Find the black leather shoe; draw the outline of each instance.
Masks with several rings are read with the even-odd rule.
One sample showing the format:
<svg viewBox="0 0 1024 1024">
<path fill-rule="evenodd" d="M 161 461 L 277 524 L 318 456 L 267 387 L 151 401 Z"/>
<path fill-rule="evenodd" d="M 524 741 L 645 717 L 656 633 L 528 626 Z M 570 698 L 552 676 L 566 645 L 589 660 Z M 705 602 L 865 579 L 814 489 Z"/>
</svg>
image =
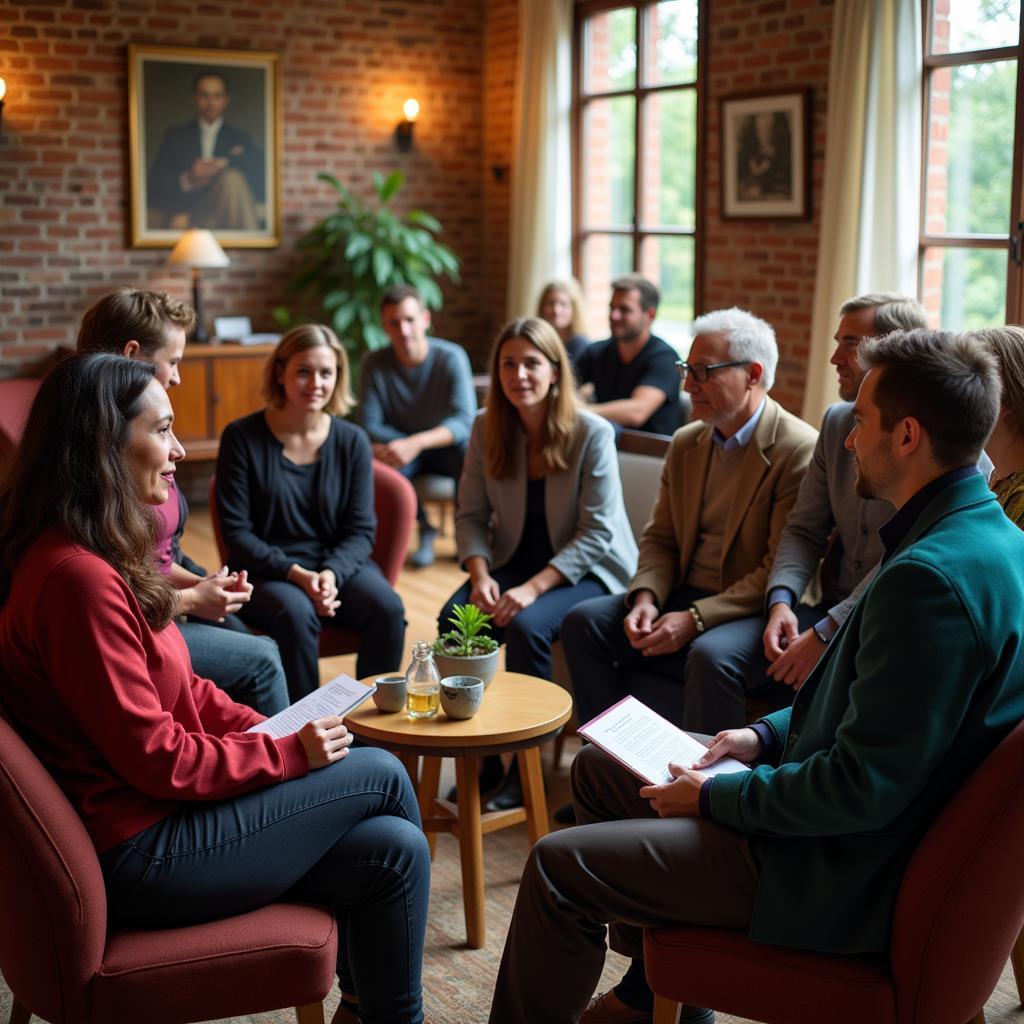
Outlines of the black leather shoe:
<svg viewBox="0 0 1024 1024">
<path fill-rule="evenodd" d="M 485 811 L 489 812 L 509 810 L 523 806 L 523 796 L 521 783 L 517 774 L 514 779 L 511 772 L 509 776 L 498 790 L 485 804 Z"/>
<path fill-rule="evenodd" d="M 567 825 L 575 825 L 577 821 L 574 806 L 570 803 L 560 807 L 554 812 L 553 817 L 557 823 Z"/>
</svg>

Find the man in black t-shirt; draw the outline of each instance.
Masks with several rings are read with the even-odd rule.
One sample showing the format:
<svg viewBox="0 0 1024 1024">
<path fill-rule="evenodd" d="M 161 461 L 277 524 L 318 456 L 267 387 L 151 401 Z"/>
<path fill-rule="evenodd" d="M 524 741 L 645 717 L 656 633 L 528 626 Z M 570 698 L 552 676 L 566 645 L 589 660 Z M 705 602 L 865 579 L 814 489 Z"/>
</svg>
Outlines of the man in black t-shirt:
<svg viewBox="0 0 1024 1024">
<path fill-rule="evenodd" d="M 611 338 L 588 345 L 580 357 L 578 364 L 578 379 L 585 393 L 592 384 L 592 410 L 608 419 L 619 428 L 625 427 L 653 433 L 671 435 L 680 424 L 679 376 L 675 366 L 679 356 L 665 341 L 651 334 L 651 326 L 656 316 L 660 295 L 656 286 L 641 275 L 631 274 L 614 281 L 609 313 Z"/>
</svg>

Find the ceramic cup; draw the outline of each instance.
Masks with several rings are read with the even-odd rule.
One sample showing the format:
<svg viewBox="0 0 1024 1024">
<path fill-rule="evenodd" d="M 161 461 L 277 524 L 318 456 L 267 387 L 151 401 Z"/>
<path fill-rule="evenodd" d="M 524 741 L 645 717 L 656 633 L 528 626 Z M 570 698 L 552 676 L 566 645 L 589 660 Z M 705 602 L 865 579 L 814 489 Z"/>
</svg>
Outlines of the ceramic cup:
<svg viewBox="0 0 1024 1024">
<path fill-rule="evenodd" d="M 373 700 L 380 711 L 387 712 L 395 712 L 404 710 L 406 703 L 406 680 L 404 675 L 379 676 L 375 679 L 376 689 L 373 695 Z"/>
<path fill-rule="evenodd" d="M 463 675 L 446 677 L 440 682 L 440 696 L 441 706 L 447 716 L 454 719 L 468 719 L 473 717 L 481 707 L 485 688 L 482 678 Z"/>
</svg>

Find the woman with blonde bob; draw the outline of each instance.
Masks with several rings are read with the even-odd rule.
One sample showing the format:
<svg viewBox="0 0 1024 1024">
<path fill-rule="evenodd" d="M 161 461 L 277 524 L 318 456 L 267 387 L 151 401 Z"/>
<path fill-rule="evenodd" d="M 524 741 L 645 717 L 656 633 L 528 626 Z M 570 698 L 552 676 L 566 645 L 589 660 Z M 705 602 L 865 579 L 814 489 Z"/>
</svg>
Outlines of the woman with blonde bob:
<svg viewBox="0 0 1024 1024">
<path fill-rule="evenodd" d="M 1000 412 L 985 449 L 994 466 L 990 484 L 1008 517 L 1019 527 L 1024 528 L 1024 328 L 1017 326 L 1000 326 L 969 332 L 976 338 L 995 356 L 999 364 L 1002 381 Z"/>
<path fill-rule="evenodd" d="M 335 333 L 323 325 L 303 325 L 286 332 L 269 359 L 263 391 L 269 407 L 229 424 L 222 437 L 217 464 L 217 509 L 231 567 L 246 570 L 257 585 L 251 602 L 240 613 L 245 622 L 269 634 L 278 642 L 292 701 L 318 688 L 319 636 L 323 619 L 331 617 L 360 635 L 357 673 L 362 677 L 392 670 L 402 661 L 405 623 L 402 603 L 370 556 L 376 530 L 371 449 L 366 433 L 341 417 L 352 405 L 347 356 Z"/>
<path fill-rule="evenodd" d="M 573 277 L 562 280 L 552 280 L 544 286 L 538 302 L 537 315 L 554 327 L 565 347 L 574 370 L 582 353 L 589 343 L 586 333 L 583 296 L 580 286 Z"/>
<path fill-rule="evenodd" d="M 494 616 L 495 635 L 506 642 L 506 669 L 547 679 L 551 678 L 551 651 L 566 613 L 579 602 L 595 596 L 623 592 L 636 566 L 637 550 L 624 508 L 612 428 L 607 421 L 577 407 L 567 351 L 552 326 L 537 317 L 515 320 L 501 332 L 491 353 L 488 407 L 475 419 L 460 482 L 456 529 L 459 557 L 470 578 L 451 598 L 440 615 L 439 627 L 445 631 L 453 605 L 470 602 Z M 488 807 L 515 806 L 521 799 L 518 778 L 513 775 Z"/>
</svg>

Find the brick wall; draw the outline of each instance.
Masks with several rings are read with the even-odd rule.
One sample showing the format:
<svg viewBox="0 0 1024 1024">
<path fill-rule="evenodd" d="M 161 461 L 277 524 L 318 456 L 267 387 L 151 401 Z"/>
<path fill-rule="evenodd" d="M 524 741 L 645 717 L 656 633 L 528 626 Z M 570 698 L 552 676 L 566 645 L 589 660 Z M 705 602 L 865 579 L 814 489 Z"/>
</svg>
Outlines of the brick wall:
<svg viewBox="0 0 1024 1024">
<path fill-rule="evenodd" d="M 704 311 L 738 304 L 764 318 L 776 328 L 780 351 L 780 364 L 773 396 L 792 411 L 799 412 L 805 383 L 809 344 L 826 344 L 829 338 L 809 339 L 820 220 L 832 13 L 830 0 L 711 0 L 708 55 L 705 181 Z M 812 218 L 808 221 L 725 221 L 720 216 L 721 197 L 719 103 L 724 96 L 750 91 L 783 89 L 795 86 L 812 87 Z"/>
<path fill-rule="evenodd" d="M 165 267 L 166 250 L 130 250 L 127 157 L 127 43 L 132 42 L 281 51 L 283 72 L 282 245 L 276 250 L 229 250 L 233 266 L 204 275 L 208 314 L 248 313 L 256 328 L 271 328 L 270 309 L 281 300 L 296 237 L 330 207 L 329 190 L 314 179 L 322 168 L 367 191 L 370 171 L 403 168 L 409 176 L 402 205 L 423 205 L 442 220 L 449 242 L 465 263 L 461 285 L 446 288 L 447 306 L 436 318 L 437 330 L 476 351 L 494 328 L 481 293 L 503 313 L 508 224 L 507 183 L 493 183 L 488 165 L 509 162 L 511 95 L 485 110 L 485 95 L 497 98 L 511 81 L 515 56 L 515 0 L 234 0 L 229 4 L 184 0 L 7 0 L 0 4 L 0 64 L 8 84 L 0 149 L 0 373 L 9 375 L 59 344 L 73 343 L 78 317 L 95 297 L 124 282 L 189 296 L 187 274 Z M 398 154 L 391 137 L 408 95 L 417 96 L 422 108 L 413 152 Z M 485 77 L 485 38 L 501 55 Z"/>
</svg>

